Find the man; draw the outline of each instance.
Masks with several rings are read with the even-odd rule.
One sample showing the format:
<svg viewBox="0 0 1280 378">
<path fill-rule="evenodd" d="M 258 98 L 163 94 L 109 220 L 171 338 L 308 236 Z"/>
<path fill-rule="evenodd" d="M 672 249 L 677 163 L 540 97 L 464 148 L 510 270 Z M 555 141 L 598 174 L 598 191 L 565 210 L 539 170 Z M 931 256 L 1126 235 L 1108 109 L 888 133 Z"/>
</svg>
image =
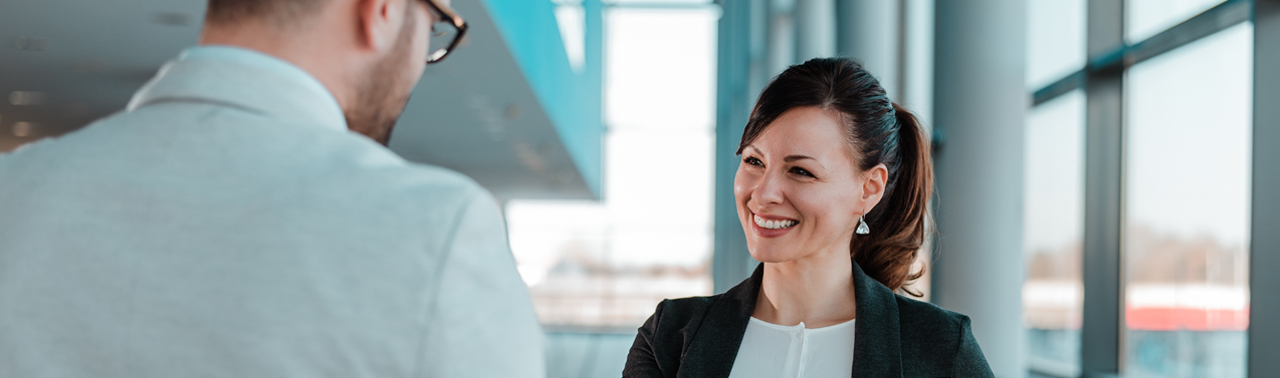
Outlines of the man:
<svg viewBox="0 0 1280 378">
<path fill-rule="evenodd" d="M 211 0 L 199 46 L 185 51 L 133 97 L 126 110 L 54 141 L 37 143 L 0 158 L 0 377 L 537 377 L 545 374 L 541 332 L 506 243 L 501 215 L 490 195 L 464 176 L 438 168 L 408 163 L 383 147 L 427 61 L 443 59 L 442 46 L 428 46 L 433 22 L 464 26 L 443 0 Z"/>
</svg>

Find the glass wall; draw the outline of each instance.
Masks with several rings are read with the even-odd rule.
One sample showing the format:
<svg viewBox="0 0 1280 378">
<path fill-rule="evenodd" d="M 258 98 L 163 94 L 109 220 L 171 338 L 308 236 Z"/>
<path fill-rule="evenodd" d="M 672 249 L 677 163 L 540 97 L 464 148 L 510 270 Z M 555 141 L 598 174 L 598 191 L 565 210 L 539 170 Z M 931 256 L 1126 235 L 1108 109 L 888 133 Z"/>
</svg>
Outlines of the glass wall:
<svg viewBox="0 0 1280 378">
<path fill-rule="evenodd" d="M 1126 375 L 1133 377 L 1243 377 L 1249 296 L 1248 268 L 1252 110 L 1252 26 L 1246 22 L 1130 68 L 1125 146 L 1125 219 L 1123 235 Z"/>
<path fill-rule="evenodd" d="M 1082 90 L 1076 90 L 1033 107 L 1028 113 L 1025 141 L 1024 180 L 1024 249 L 1027 276 L 1022 290 L 1028 366 L 1034 372 L 1064 377 L 1080 375 L 1081 327 L 1083 289 L 1081 268 L 1084 216 L 1085 95 Z M 1086 59 L 1086 1 L 1082 0 L 1028 1 L 1026 84 L 1031 91 L 1055 82 L 1084 68 Z"/>
<path fill-rule="evenodd" d="M 1078 90 L 1034 108 L 1029 114 L 1026 132 L 1024 203 L 1024 248 L 1027 264 L 1027 277 L 1023 289 L 1024 316 L 1027 328 L 1028 361 L 1033 370 L 1064 376 L 1079 375 L 1081 313 L 1082 307 L 1081 250 L 1083 242 L 1084 160 L 1084 93 Z"/>
<path fill-rule="evenodd" d="M 1031 1 L 1027 3 L 1028 20 L 1027 39 L 1026 81 L 1028 88 L 1034 90 L 1049 84 L 1084 67 L 1086 59 L 1086 17 L 1087 5 L 1085 0 L 1055 0 L 1051 1 Z"/>
<path fill-rule="evenodd" d="M 1249 317 L 1249 251 L 1251 206 L 1253 29 L 1248 17 L 1253 5 L 1244 1 L 1202 0 L 1127 0 L 1122 4 L 1095 2 L 1124 12 L 1084 12 L 1085 1 L 1029 2 L 1027 84 L 1035 105 L 1028 115 L 1026 138 L 1024 232 L 1028 271 L 1023 293 L 1030 370 L 1040 376 L 1072 377 L 1097 373 L 1136 377 L 1244 377 Z M 1118 339 L 1118 353 L 1082 353 L 1082 334 L 1100 343 Z M 1084 66 L 1085 40 L 1096 54 L 1093 66 Z M 1101 25 L 1088 39 L 1081 25 Z M 1103 292 L 1083 293 L 1084 282 Z M 1100 371 L 1082 371 L 1084 365 Z"/>
<path fill-rule="evenodd" d="M 511 201 L 506 207 L 511 243 L 521 275 L 530 288 L 540 320 L 549 330 L 632 331 L 642 323 L 661 299 L 711 294 L 712 198 L 714 127 L 714 93 L 717 9 L 709 5 L 701 7 L 684 0 L 665 9 L 660 2 L 631 7 L 625 2 L 608 3 L 605 13 L 605 106 L 604 177 L 602 201 Z"/>
<path fill-rule="evenodd" d="M 1125 5 L 1125 39 L 1131 43 L 1136 43 L 1155 35 L 1165 30 L 1223 2 L 1225 0 L 1126 0 Z"/>
</svg>

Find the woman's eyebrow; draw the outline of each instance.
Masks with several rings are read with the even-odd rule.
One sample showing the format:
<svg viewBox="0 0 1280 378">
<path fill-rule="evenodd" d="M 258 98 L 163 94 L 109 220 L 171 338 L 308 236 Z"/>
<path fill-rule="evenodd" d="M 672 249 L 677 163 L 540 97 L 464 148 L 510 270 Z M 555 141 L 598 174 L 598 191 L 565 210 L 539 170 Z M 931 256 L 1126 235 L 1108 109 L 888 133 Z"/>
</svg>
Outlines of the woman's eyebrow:
<svg viewBox="0 0 1280 378">
<path fill-rule="evenodd" d="M 819 161 L 815 158 L 809 156 L 803 155 L 787 155 L 783 160 L 788 163 L 800 160 L 811 160 L 818 164 L 820 167 L 825 168 L 825 166 Z M 753 150 L 758 153 L 761 151 L 753 145 L 749 145 L 744 147 L 744 151 L 749 150 L 747 149 Z"/>
<path fill-rule="evenodd" d="M 784 158 L 784 162 L 788 162 L 788 163 L 800 160 L 811 160 L 816 164 L 823 169 L 826 169 L 825 165 L 824 165 L 818 160 L 812 157 L 803 155 L 789 155 Z"/>
</svg>

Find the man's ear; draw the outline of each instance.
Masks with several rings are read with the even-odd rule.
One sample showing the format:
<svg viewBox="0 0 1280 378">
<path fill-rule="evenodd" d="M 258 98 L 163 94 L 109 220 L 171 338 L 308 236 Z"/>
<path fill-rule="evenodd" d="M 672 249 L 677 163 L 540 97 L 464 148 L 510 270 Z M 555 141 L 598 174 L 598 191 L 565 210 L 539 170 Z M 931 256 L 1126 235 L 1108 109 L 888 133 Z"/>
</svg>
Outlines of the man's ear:
<svg viewBox="0 0 1280 378">
<path fill-rule="evenodd" d="M 868 213 L 883 197 L 887 182 L 887 167 L 883 164 L 879 164 L 865 172 L 865 180 L 862 186 L 863 191 L 861 199 L 865 205 L 863 211 Z"/>
<path fill-rule="evenodd" d="M 402 25 L 405 21 L 405 13 L 403 9 L 404 0 L 356 0 L 357 27 L 360 34 L 358 40 L 363 48 L 379 51 L 384 51 L 392 48 Z"/>
</svg>

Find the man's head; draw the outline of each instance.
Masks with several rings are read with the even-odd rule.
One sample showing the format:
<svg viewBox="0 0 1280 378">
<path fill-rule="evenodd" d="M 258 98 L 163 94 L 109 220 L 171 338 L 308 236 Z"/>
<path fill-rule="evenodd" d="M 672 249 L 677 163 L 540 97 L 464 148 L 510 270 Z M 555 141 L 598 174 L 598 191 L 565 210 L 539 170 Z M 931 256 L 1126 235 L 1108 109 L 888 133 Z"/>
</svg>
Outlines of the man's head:
<svg viewBox="0 0 1280 378">
<path fill-rule="evenodd" d="M 412 90 L 421 77 L 427 58 L 430 27 L 440 16 L 421 0 L 210 0 L 201 44 L 233 45 L 260 51 L 291 62 L 309 72 L 325 85 L 342 106 L 349 128 L 386 145 L 395 122 L 403 111 Z"/>
<path fill-rule="evenodd" d="M 314 13 L 329 2 L 329 0 L 209 0 L 206 15 L 206 23 L 226 24 L 255 19 L 264 19 L 280 24 L 286 24 L 298 21 Z"/>
</svg>

